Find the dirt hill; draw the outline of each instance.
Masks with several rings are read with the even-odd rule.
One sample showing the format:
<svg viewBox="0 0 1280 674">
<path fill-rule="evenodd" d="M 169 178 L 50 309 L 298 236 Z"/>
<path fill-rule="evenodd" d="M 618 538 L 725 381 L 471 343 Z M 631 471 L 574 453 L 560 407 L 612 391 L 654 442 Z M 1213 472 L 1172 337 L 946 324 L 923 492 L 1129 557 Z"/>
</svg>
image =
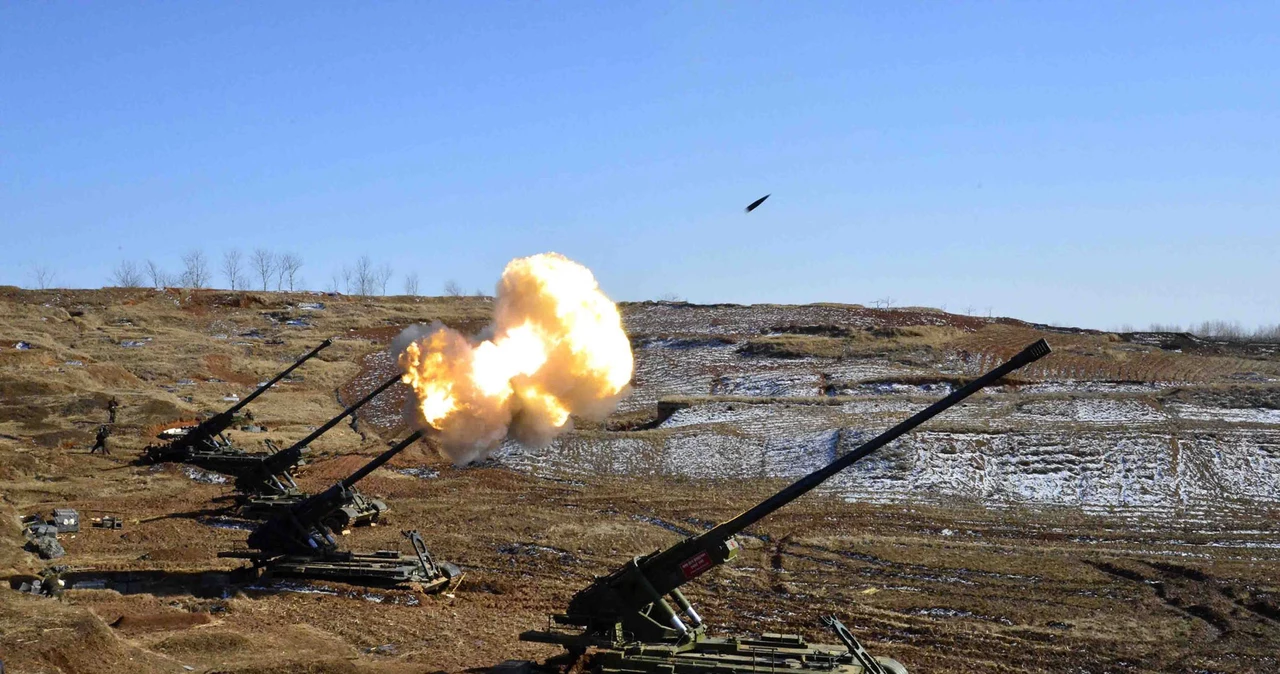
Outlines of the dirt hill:
<svg viewBox="0 0 1280 674">
<path fill-rule="evenodd" d="M 974 399 L 750 530 L 741 560 L 698 579 L 689 593 L 718 633 L 798 632 L 829 642 L 817 618 L 835 612 L 877 653 L 891 655 L 918 672 L 1256 672 L 1280 670 L 1280 524 L 1280 356 L 1274 346 L 1211 342 L 1180 334 L 1108 334 L 916 309 L 879 310 L 843 305 L 721 307 L 649 302 L 622 307 L 638 364 L 631 397 L 605 424 L 586 424 L 544 449 L 504 446 L 491 463 L 457 469 L 423 445 L 406 452 L 360 485 L 392 506 L 390 525 L 354 531 L 343 545 L 364 550 L 399 548 L 399 529 L 418 528 L 436 555 L 467 568 L 465 583 L 452 596 L 424 597 L 409 591 L 374 592 L 338 585 L 255 585 L 222 597 L 208 579 L 236 566 L 215 554 L 243 542 L 245 531 L 224 526 L 217 508 L 230 489 L 187 470 L 130 465 L 158 430 L 228 406 L 329 336 L 336 342 L 250 406 L 264 432 L 232 431 L 235 442 L 252 449 L 295 441 L 393 372 L 386 344 L 406 324 L 437 320 L 472 333 L 484 327 L 491 304 L 484 298 L 353 298 L 295 294 L 132 290 L 0 292 L 0 572 L 16 583 L 44 566 L 22 547 L 18 517 L 64 506 L 127 518 L 123 531 L 87 530 L 62 540 L 75 581 L 60 601 L 0 590 L 0 658 L 14 672 L 426 672 L 482 669 L 511 658 L 545 658 L 556 650 L 517 641 L 518 632 L 539 626 L 595 575 L 733 515 L 1043 335 L 1056 352 L 1006 385 Z M 328 485 L 402 433 L 399 390 L 318 440 L 300 481 L 311 490 Z M 108 457 L 86 454 L 112 396 L 122 404 Z M 103 577 L 160 572 L 133 592 L 99 589 Z"/>
</svg>

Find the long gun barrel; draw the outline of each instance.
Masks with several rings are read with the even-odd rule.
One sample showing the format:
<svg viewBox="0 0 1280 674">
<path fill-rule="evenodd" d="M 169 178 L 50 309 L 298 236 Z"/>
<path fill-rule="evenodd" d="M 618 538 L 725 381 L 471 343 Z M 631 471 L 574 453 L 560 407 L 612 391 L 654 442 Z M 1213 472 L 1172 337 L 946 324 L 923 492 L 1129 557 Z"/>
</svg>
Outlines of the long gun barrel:
<svg viewBox="0 0 1280 674">
<path fill-rule="evenodd" d="M 237 412 L 304 363 L 332 344 L 332 339 L 327 339 L 275 377 L 230 408 L 211 417 L 200 423 L 166 445 L 148 447 L 141 458 L 143 463 L 157 463 L 167 461 L 188 461 L 193 451 L 213 443 L 215 438 L 230 426 Z"/>
<path fill-rule="evenodd" d="M 375 397 L 399 381 L 401 376 L 397 375 L 385 382 L 368 394 L 301 440 L 289 447 L 264 458 L 261 465 L 254 470 L 237 478 L 236 485 L 242 491 L 253 491 L 270 482 L 273 477 L 290 468 L 301 460 L 303 450 L 312 442 L 352 414 Z"/>
<path fill-rule="evenodd" d="M 727 539 L 811 490 L 834 475 L 1001 378 L 1050 353 L 1050 346 L 1042 339 L 1023 350 L 1008 361 L 957 390 L 826 466 L 807 475 L 768 499 L 702 535 L 703 539 Z"/>
<path fill-rule="evenodd" d="M 573 597 L 563 622 L 585 626 L 590 632 L 605 633 L 621 623 L 627 633 L 637 638 L 686 638 L 692 633 L 663 597 L 670 596 L 697 629 L 703 622 L 678 588 L 708 570 L 734 557 L 739 547 L 733 536 L 814 488 L 837 473 L 1001 378 L 1049 354 L 1051 350 L 1045 340 L 1039 340 L 1004 363 L 824 467 L 805 476 L 766 500 L 701 535 L 688 538 L 662 551 L 634 559 L 611 575 L 598 579 Z"/>
<path fill-rule="evenodd" d="M 304 363 L 314 357 L 321 351 L 332 344 L 332 339 L 326 339 L 322 343 L 272 379 L 257 389 L 252 393 L 221 414 L 229 417 L 233 415 Z"/>
<path fill-rule="evenodd" d="M 377 457 L 338 484 L 342 489 L 349 489 L 366 476 L 384 464 L 401 451 L 422 437 L 424 431 L 418 430 L 387 451 Z"/>
</svg>

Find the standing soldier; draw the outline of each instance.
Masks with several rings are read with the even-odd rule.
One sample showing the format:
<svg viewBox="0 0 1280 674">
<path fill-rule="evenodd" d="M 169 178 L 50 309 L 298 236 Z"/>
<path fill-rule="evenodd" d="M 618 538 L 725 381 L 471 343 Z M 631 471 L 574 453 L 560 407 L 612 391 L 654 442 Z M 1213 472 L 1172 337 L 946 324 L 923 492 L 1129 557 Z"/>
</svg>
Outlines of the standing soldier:
<svg viewBox="0 0 1280 674">
<path fill-rule="evenodd" d="M 89 453 L 96 453 L 100 450 L 105 456 L 110 454 L 107 444 L 107 439 L 110 433 L 109 425 L 103 425 L 99 427 L 96 435 L 95 444 Z"/>
<path fill-rule="evenodd" d="M 109 415 L 109 423 L 112 424 L 116 423 L 118 403 L 117 399 L 113 396 L 107 404 L 107 407 Z"/>
</svg>

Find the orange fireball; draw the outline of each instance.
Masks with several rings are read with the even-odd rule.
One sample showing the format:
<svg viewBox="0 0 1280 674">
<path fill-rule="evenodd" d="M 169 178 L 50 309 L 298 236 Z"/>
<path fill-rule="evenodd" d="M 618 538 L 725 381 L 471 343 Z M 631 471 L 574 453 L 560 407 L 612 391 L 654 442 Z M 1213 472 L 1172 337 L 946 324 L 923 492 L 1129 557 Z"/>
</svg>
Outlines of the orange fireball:
<svg viewBox="0 0 1280 674">
<path fill-rule="evenodd" d="M 514 260 L 508 264 L 499 283 L 491 338 L 477 343 L 448 328 L 440 328 L 409 344 L 399 355 L 405 383 L 411 386 L 416 396 L 415 421 L 438 430 L 446 451 L 457 461 L 477 459 L 510 435 L 527 444 L 544 444 L 568 428 L 571 415 L 603 420 L 627 392 L 633 369 L 633 356 L 616 305 L 603 294 L 590 270 L 554 252 Z"/>
</svg>

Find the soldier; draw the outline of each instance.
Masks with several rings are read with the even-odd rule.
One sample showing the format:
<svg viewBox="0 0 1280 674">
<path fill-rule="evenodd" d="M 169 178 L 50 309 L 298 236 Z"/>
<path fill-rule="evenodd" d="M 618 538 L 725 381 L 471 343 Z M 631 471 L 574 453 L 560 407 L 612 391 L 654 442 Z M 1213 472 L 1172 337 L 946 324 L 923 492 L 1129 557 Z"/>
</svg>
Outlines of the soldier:
<svg viewBox="0 0 1280 674">
<path fill-rule="evenodd" d="M 91 449 L 90 454 L 96 453 L 100 450 L 105 456 L 110 454 L 107 444 L 107 439 L 110 433 L 110 429 L 108 425 L 103 425 L 98 428 L 95 440 L 95 444 Z"/>
<path fill-rule="evenodd" d="M 117 399 L 113 396 L 107 404 L 107 406 L 109 417 L 109 423 L 112 424 L 116 423 L 117 409 L 119 405 Z"/>
</svg>

